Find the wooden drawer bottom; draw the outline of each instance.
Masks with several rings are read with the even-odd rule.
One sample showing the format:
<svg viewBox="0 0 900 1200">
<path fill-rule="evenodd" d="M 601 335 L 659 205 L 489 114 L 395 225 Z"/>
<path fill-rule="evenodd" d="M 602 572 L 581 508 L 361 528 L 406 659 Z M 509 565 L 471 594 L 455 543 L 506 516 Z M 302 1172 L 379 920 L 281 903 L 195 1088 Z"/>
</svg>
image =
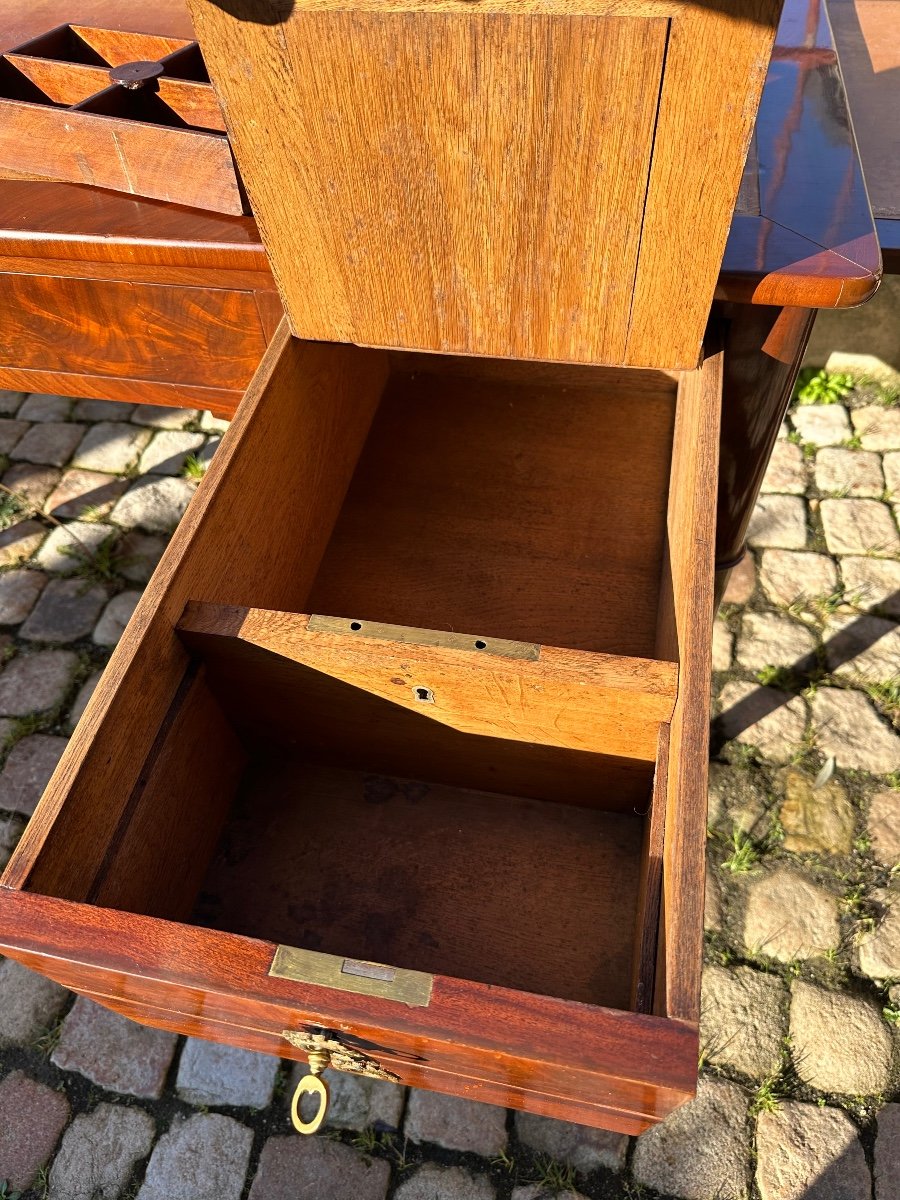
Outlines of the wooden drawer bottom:
<svg viewBox="0 0 900 1200">
<path fill-rule="evenodd" d="M 137 1020 L 292 1057 L 303 1057 L 303 1039 L 321 1030 L 405 1082 L 634 1133 L 686 1100 L 695 1090 L 705 822 L 705 772 L 719 375 L 718 355 L 686 376 L 436 359 L 297 342 L 280 331 L 106 673 L 0 885 L 0 943 L 6 952 Z"/>
</svg>

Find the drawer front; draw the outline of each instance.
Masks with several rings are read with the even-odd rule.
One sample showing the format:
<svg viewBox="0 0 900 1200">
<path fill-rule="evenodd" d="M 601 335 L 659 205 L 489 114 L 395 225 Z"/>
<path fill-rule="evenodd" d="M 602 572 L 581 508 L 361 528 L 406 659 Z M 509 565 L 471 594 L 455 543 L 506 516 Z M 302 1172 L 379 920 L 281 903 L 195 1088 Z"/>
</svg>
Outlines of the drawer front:
<svg viewBox="0 0 900 1200">
<path fill-rule="evenodd" d="M 129 283 L 117 281 L 31 275 L 3 275 L 0 290 L 0 372 L 12 369 L 103 377 L 131 381 L 242 391 L 250 380 L 268 343 L 254 292 Z"/>
<path fill-rule="evenodd" d="M 0 947 L 63 983 L 154 1023 L 299 1058 L 283 1034 L 324 1027 L 409 1082 L 634 1132 L 691 1096 L 696 1077 L 717 432 L 720 356 L 678 382 L 660 373 L 595 372 L 507 379 L 501 363 L 481 389 L 451 364 L 394 364 L 385 352 L 292 339 L 282 325 L 113 657 L 0 883 Z M 380 581 L 378 611 L 315 616 L 304 608 L 325 571 L 338 595 L 347 532 L 368 514 L 371 538 L 405 539 L 410 555 L 427 550 L 441 574 L 441 629 L 412 629 L 397 620 L 407 599 Z M 453 468 L 469 439 L 446 439 L 448 460 L 416 473 L 434 430 L 411 422 L 405 473 L 381 449 L 399 417 L 460 405 L 467 399 L 482 416 L 480 453 L 497 446 L 480 493 Z M 430 975 L 424 1002 L 272 970 L 279 944 Z M 644 605 L 651 657 L 616 653 L 616 641 L 634 635 L 636 596 L 647 587 L 646 562 L 615 553 L 628 520 L 660 524 L 653 604 Z M 612 412 L 626 430 L 652 408 L 655 443 L 633 501 L 620 475 L 621 450 L 605 431 Z M 536 642 L 509 639 L 479 603 L 503 582 L 504 555 L 520 565 L 499 612 L 529 613 Z M 573 645 L 578 607 L 600 602 L 599 588 L 610 617 L 588 645 Z M 560 593 L 560 571 L 568 557 L 577 562 L 576 584 Z M 504 452 L 510 420 L 522 425 L 515 453 Z M 533 519 L 509 521 L 509 505 L 526 506 Z M 572 486 L 596 498 L 573 507 Z M 452 536 L 456 514 L 465 514 L 464 537 Z M 400 835 L 412 826 L 423 832 L 415 846 Z"/>
</svg>

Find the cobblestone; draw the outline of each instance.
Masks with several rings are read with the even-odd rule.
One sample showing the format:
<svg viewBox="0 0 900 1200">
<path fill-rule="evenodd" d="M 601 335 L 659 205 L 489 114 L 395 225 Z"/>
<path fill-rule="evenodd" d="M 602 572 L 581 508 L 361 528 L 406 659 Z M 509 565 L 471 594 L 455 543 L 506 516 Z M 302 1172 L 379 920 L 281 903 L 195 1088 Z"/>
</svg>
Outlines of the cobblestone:
<svg viewBox="0 0 900 1200">
<path fill-rule="evenodd" d="M 477 1176 L 460 1167 L 445 1167 L 430 1163 L 421 1167 L 410 1177 L 404 1180 L 394 1193 L 395 1200 L 495 1200 L 495 1191 L 485 1176 Z"/>
<path fill-rule="evenodd" d="M 764 759 L 777 764 L 783 764 L 789 761 L 803 740 L 806 726 L 806 709 L 802 698 L 776 689 L 741 681 L 732 681 L 723 688 L 721 695 L 721 714 L 717 720 L 718 726 L 725 737 L 757 748 Z"/>
<path fill-rule="evenodd" d="M 200 414 L 197 410 L 177 408 L 165 406 L 138 405 L 132 415 L 131 419 L 135 424 L 161 430 L 182 430 L 185 426 L 198 420 Z"/>
<path fill-rule="evenodd" d="M 747 612 L 744 616 L 736 653 L 737 662 L 747 670 L 759 671 L 768 666 L 783 667 L 798 665 L 798 670 L 806 670 L 814 665 L 815 638 L 806 627 L 780 614 Z"/>
<path fill-rule="evenodd" d="M 807 602 L 832 596 L 838 590 L 838 579 L 836 566 L 828 556 L 812 552 L 768 549 L 763 552 L 760 574 L 762 586 L 769 600 L 775 604 L 788 607 L 798 602 Z"/>
<path fill-rule="evenodd" d="M 882 464 L 886 487 L 895 501 L 900 497 L 900 450 L 883 455 Z"/>
<path fill-rule="evenodd" d="M 79 469 L 74 469 L 65 472 L 45 504 L 45 511 L 61 520 L 78 519 L 88 512 L 96 516 L 106 516 L 117 498 L 122 494 L 127 486 L 126 481 L 95 471 Z"/>
<path fill-rule="evenodd" d="M 299 1186 L 305 1194 L 325 1200 L 384 1200 L 390 1179 L 390 1169 L 387 1161 L 366 1157 L 351 1147 L 319 1137 L 270 1137 L 262 1151 L 248 1200 L 297 1200 Z"/>
<path fill-rule="evenodd" d="M 543 1117 L 525 1112 L 516 1112 L 516 1132 L 520 1141 L 534 1150 L 570 1166 L 578 1172 L 589 1173 L 602 1166 L 617 1173 L 623 1169 L 629 1141 L 624 1135 Z"/>
<path fill-rule="evenodd" d="M 876 454 L 864 451 L 855 451 L 843 448 L 827 448 L 819 451 L 816 457 L 815 470 L 815 486 L 825 495 L 880 498 L 885 486 L 880 457 Z"/>
<path fill-rule="evenodd" d="M 198 461 L 206 468 L 208 468 L 213 458 L 221 443 L 221 437 L 215 436 L 209 438 L 197 455 Z"/>
<path fill-rule="evenodd" d="M 92 471 L 113 474 L 126 472 L 136 466 L 142 451 L 149 442 L 152 435 L 147 429 L 138 428 L 134 425 L 105 421 L 92 426 L 87 431 L 72 460 L 73 466 Z"/>
<path fill-rule="evenodd" d="M 23 738 L 14 745 L 0 774 L 0 808 L 26 815 L 32 814 L 67 744 L 67 738 L 43 734 L 34 734 Z"/>
<path fill-rule="evenodd" d="M 9 454 L 30 427 L 27 421 L 0 418 L 0 453 Z"/>
<path fill-rule="evenodd" d="M 840 564 L 846 593 L 853 601 L 870 610 L 900 619 L 900 561 L 861 557 L 844 557 Z"/>
<path fill-rule="evenodd" d="M 153 1150 L 137 1200 L 239 1200 L 243 1190 L 253 1138 L 251 1130 L 229 1117 L 219 1114 L 197 1114 L 185 1120 L 176 1119 L 169 1131 L 160 1138 Z"/>
<path fill-rule="evenodd" d="M 204 411 L 201 416 L 200 425 L 202 430 L 209 433 L 225 433 L 229 427 L 230 421 L 216 417 L 209 411 Z"/>
<path fill-rule="evenodd" d="M 835 446 L 850 438 L 851 430 L 846 409 L 839 405 L 815 406 L 797 406 L 790 415 L 792 423 L 804 442 L 810 443 L 818 447 Z"/>
<path fill-rule="evenodd" d="M 100 1103 L 91 1114 L 77 1116 L 66 1132 L 50 1172 L 48 1200 L 119 1200 L 136 1164 L 149 1154 L 155 1134 L 155 1124 L 151 1117 L 139 1108 Z"/>
<path fill-rule="evenodd" d="M 832 779 L 816 788 L 814 779 L 797 768 L 787 768 L 780 773 L 779 782 L 785 797 L 779 815 L 785 834 L 783 845 L 785 850 L 796 853 L 848 854 L 852 847 L 855 823 L 855 815 L 843 785 L 838 779 Z"/>
<path fill-rule="evenodd" d="M 4 667 L 0 673 L 0 716 L 19 717 L 54 708 L 64 699 L 78 666 L 77 656 L 69 650 L 55 649 L 28 654 L 20 654 Z"/>
<path fill-rule="evenodd" d="M 857 944 L 859 968 L 863 974 L 881 983 L 900 978 L 900 894 L 885 889 L 872 894 L 871 899 L 882 909 L 882 916 L 875 929 L 860 935 Z"/>
<path fill-rule="evenodd" d="M 107 1090 L 143 1098 L 156 1098 L 161 1095 L 176 1043 L 175 1034 L 141 1026 L 83 997 L 79 996 L 64 1023 L 58 1046 L 50 1058 L 59 1069 L 76 1071 Z"/>
<path fill-rule="evenodd" d="M 859 692 L 844 689 L 820 688 L 811 700 L 817 747 L 825 756 L 834 756 L 838 767 L 865 770 L 875 774 L 888 774 L 900 768 L 900 737 L 882 723 L 870 701 Z"/>
<path fill-rule="evenodd" d="M 7 390 L 0 390 L 0 413 L 7 415 L 15 414 L 21 406 L 26 397 L 27 393 Z"/>
<path fill-rule="evenodd" d="M 141 597 L 141 592 L 130 590 L 118 594 L 108 602 L 93 632 L 93 641 L 99 645 L 112 646 L 118 643 Z"/>
<path fill-rule="evenodd" d="M 35 520 L 26 520 L 17 523 L 0 533 L 0 567 L 15 565 L 29 558 L 41 544 L 47 532 L 44 526 Z"/>
<path fill-rule="evenodd" d="M 812 1104 L 788 1101 L 781 1104 L 776 1111 L 760 1113 L 757 1126 L 757 1146 L 758 1160 L 756 1178 L 761 1200 L 871 1200 L 871 1178 L 856 1128 L 848 1116 L 835 1108 L 821 1108 Z"/>
<path fill-rule="evenodd" d="M 871 451 L 890 451 L 900 449 L 900 409 L 881 406 L 867 406 L 853 410 L 851 417 L 855 432 L 860 438 L 863 449 Z"/>
<path fill-rule="evenodd" d="M 783 962 L 809 958 L 837 948 L 840 938 L 836 899 L 832 895 L 790 867 L 779 867 L 769 873 L 761 873 L 748 883 L 743 935 L 744 944 L 749 950 Z"/>
<path fill-rule="evenodd" d="M 802 497 L 778 495 L 767 495 L 759 498 L 749 525 L 748 540 L 752 546 L 788 549 L 805 549 L 807 542 L 806 508 Z"/>
<path fill-rule="evenodd" d="M 24 823 L 16 817 L 0 817 L 0 872 L 4 868 L 17 844 L 24 829 Z"/>
<path fill-rule="evenodd" d="M 46 575 L 36 571 L 14 569 L 0 574 L 0 624 L 5 625 L 19 624 L 28 616 L 47 581 Z"/>
<path fill-rule="evenodd" d="M 711 869 L 707 866 L 705 881 L 704 908 L 704 929 L 711 931 L 717 931 L 721 929 L 723 915 L 721 886 Z"/>
<path fill-rule="evenodd" d="M 875 1200 L 896 1200 L 900 1193 L 900 1104 L 892 1103 L 884 1106 L 877 1115 L 877 1137 L 874 1150 L 874 1166 Z"/>
<path fill-rule="evenodd" d="M 787 1033 L 787 992 L 779 978 L 744 967 L 731 970 L 716 966 L 706 966 L 703 975 L 700 1038 L 705 1058 L 711 1065 L 729 1068 L 758 1081 L 779 1067 L 782 1042 Z"/>
<path fill-rule="evenodd" d="M 734 642 L 734 636 L 723 621 L 716 620 L 713 627 L 712 648 L 712 670 L 717 671 L 727 671 L 731 668 Z"/>
<path fill-rule="evenodd" d="M 14 1071 L 0 1081 L 0 1182 L 8 1182 L 11 1188 L 18 1190 L 29 1188 L 37 1179 L 38 1173 L 53 1153 L 71 1111 L 66 1097 L 53 1089 L 28 1077 L 21 1071 Z"/>
<path fill-rule="evenodd" d="M 57 468 L 28 463 L 19 463 L 10 467 L 3 477 L 3 484 L 25 500 L 36 510 L 41 509 L 45 501 L 56 486 L 61 476 L 61 471 Z"/>
<path fill-rule="evenodd" d="M 799 980 L 793 984 L 790 1014 L 790 1029 L 794 1064 L 800 1078 L 810 1086 L 825 1092 L 846 1095 L 865 1095 L 883 1092 L 889 1083 L 893 1047 L 890 1033 L 877 1008 L 857 997 L 823 989 Z"/>
<path fill-rule="evenodd" d="M 66 423 L 49 422 L 34 425 L 17 441 L 13 449 L 9 452 L 12 459 L 61 467 L 70 459 L 84 432 L 83 426 Z"/>
<path fill-rule="evenodd" d="M 69 996 L 67 990 L 43 976 L 31 971 L 12 959 L 0 959 L 0 1046 L 29 1046 L 41 1033 L 54 1024 Z"/>
<path fill-rule="evenodd" d="M 748 1097 L 744 1090 L 731 1082 L 701 1078 L 696 1099 L 678 1109 L 660 1124 L 641 1135 L 637 1142 L 632 1163 L 632 1172 L 638 1183 L 685 1200 L 745 1200 L 748 1188 L 749 1162 L 749 1144 Z"/>
<path fill-rule="evenodd" d="M 170 532 L 178 523 L 192 497 L 194 488 L 188 481 L 169 477 L 139 478 L 117 503 L 111 515 L 113 520 L 127 527 L 136 526 L 148 531 L 157 533 Z"/>
<path fill-rule="evenodd" d="M 843 555 L 894 555 L 900 552 L 900 536 L 888 506 L 875 500 L 865 499 L 824 499 L 820 507 L 827 547 L 832 554 Z"/>
<path fill-rule="evenodd" d="M 71 398 L 56 395 L 30 394 L 18 410 L 18 419 L 33 422 L 64 422 L 68 420 L 72 406 Z"/>
<path fill-rule="evenodd" d="M 31 641 L 61 644 L 76 641 L 89 635 L 107 601 L 107 592 L 105 587 L 99 584 L 87 585 L 82 578 L 54 578 L 43 591 L 30 615 L 18 631 L 21 638 Z"/>
<path fill-rule="evenodd" d="M 330 1127 L 360 1130 L 370 1128 L 381 1131 L 398 1131 L 400 1126 L 406 1089 L 393 1083 L 329 1069 L 324 1074 L 330 1093 L 326 1124 Z M 309 1072 L 305 1063 L 295 1063 L 289 1086 L 291 1096 L 301 1077 Z"/>
<path fill-rule="evenodd" d="M 72 414 L 73 420 L 93 423 L 104 422 L 128 422 L 134 410 L 134 405 L 116 401 L 110 401 L 94 399 L 80 399 L 75 404 Z"/>
<path fill-rule="evenodd" d="M 713 761 L 709 766 L 708 789 L 708 818 L 711 828 L 724 824 L 728 833 L 734 829 L 759 837 L 763 835 L 765 822 L 767 818 L 767 797 L 766 790 L 755 777 L 753 773 Z"/>
<path fill-rule="evenodd" d="M 99 670 L 92 673 L 82 685 L 78 692 L 69 714 L 66 725 L 68 732 L 72 732 L 83 714 L 87 704 L 103 672 Z"/>
<path fill-rule="evenodd" d="M 890 788 L 876 793 L 871 800 L 869 811 L 867 826 L 872 852 L 877 861 L 892 868 L 900 862 L 900 793 Z"/>
<path fill-rule="evenodd" d="M 98 522 L 71 521 L 52 530 L 38 553 L 37 561 L 44 570 L 65 574 L 72 574 L 84 566 L 106 541 L 114 537 L 118 531 L 111 525 Z"/>
<path fill-rule="evenodd" d="M 784 493 L 803 495 L 806 489 L 806 472 L 804 460 L 800 447 L 786 440 L 778 440 L 775 445 L 761 488 L 763 493 Z"/>
<path fill-rule="evenodd" d="M 236 1047 L 188 1037 L 182 1051 L 175 1087 L 182 1098 L 192 1104 L 207 1106 L 240 1106 L 263 1109 L 271 1100 L 279 1063 L 277 1058 Z"/>
<path fill-rule="evenodd" d="M 170 430 L 163 430 L 156 433 L 142 455 L 140 462 L 140 471 L 174 476 L 181 475 L 187 456 L 196 453 L 204 445 L 205 437 L 201 434 Z"/>
<path fill-rule="evenodd" d="M 756 580 L 756 565 L 752 552 L 747 550 L 741 560 L 731 571 L 723 598 L 723 603 L 734 605 L 743 605 L 749 600 L 755 590 Z"/>
<path fill-rule="evenodd" d="M 145 534 L 132 530 L 124 536 L 118 546 L 119 555 L 118 570 L 123 577 L 131 582 L 146 583 L 152 575 L 166 547 L 166 539 L 155 535 Z"/>
<path fill-rule="evenodd" d="M 404 1133 L 411 1141 L 432 1143 L 444 1149 L 475 1153 L 485 1157 L 494 1157 L 502 1152 L 507 1145 L 506 1114 L 504 1109 L 462 1098 L 412 1088 L 409 1095 L 404 1123 Z"/>
<path fill-rule="evenodd" d="M 889 681 L 900 674 L 900 627 L 894 622 L 867 614 L 853 614 L 835 613 L 826 618 L 823 635 L 827 667 L 839 676 L 856 681 Z"/>
</svg>

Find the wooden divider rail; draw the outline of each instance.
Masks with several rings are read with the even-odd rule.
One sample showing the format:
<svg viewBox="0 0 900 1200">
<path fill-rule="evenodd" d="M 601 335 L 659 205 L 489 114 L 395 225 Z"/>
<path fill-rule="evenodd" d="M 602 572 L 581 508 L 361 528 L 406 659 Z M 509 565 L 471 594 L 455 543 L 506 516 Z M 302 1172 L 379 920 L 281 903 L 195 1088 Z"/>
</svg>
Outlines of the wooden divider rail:
<svg viewBox="0 0 900 1200">
<path fill-rule="evenodd" d="M 407 1083 L 629 1132 L 639 1132 L 694 1094 L 702 929 L 707 713 L 721 357 L 713 345 L 699 369 L 679 374 L 399 354 L 293 339 L 282 324 L 0 882 L 0 945 L 5 953 L 141 1022 L 300 1059 L 297 1043 L 321 1030 Z"/>
</svg>

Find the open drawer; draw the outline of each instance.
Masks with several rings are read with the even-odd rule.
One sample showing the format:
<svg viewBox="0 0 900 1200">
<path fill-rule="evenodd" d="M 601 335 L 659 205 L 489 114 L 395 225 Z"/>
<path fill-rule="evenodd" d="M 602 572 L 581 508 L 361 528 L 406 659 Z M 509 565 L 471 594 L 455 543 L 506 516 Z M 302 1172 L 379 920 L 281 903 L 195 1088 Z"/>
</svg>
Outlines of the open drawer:
<svg viewBox="0 0 900 1200">
<path fill-rule="evenodd" d="M 708 691 L 721 356 L 684 375 L 413 355 L 293 340 L 282 325 L 0 882 L 0 944 L 4 952 L 111 1007 L 150 1024 L 300 1059 L 309 1032 L 321 1031 L 407 1083 L 632 1133 L 663 1117 L 695 1091 L 702 924 Z"/>
</svg>

